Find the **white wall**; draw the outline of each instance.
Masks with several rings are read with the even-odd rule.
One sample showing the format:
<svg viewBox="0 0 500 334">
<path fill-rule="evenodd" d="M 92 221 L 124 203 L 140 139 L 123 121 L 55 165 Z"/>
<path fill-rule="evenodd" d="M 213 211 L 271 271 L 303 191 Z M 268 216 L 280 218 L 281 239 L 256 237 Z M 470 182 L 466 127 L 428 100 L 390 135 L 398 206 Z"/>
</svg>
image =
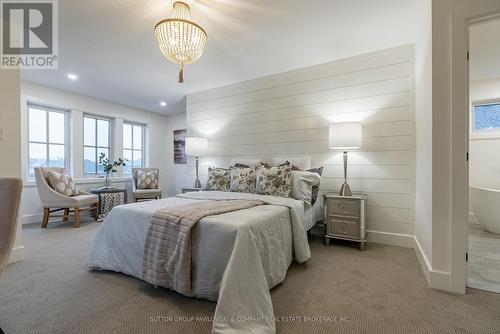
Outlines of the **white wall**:
<svg viewBox="0 0 500 334">
<path fill-rule="evenodd" d="M 476 187 L 483 187 L 500 189 L 500 153 L 500 136 L 492 137 L 475 138 L 471 135 L 470 146 L 469 185 Z M 487 102 L 496 101 L 500 102 L 500 78 L 495 80 L 485 80 L 472 82 L 470 86 L 470 98 L 472 103 L 479 102 Z"/>
<path fill-rule="evenodd" d="M 26 182 L 23 197 L 22 211 L 23 223 L 40 222 L 42 209 L 34 181 L 26 178 L 27 135 L 26 103 L 31 102 L 64 109 L 71 111 L 71 166 L 72 172 L 78 186 L 84 189 L 94 188 L 102 185 L 103 181 L 94 177 L 84 177 L 82 168 L 83 154 L 83 123 L 82 119 L 84 113 L 99 115 L 113 119 L 115 126 L 114 136 L 110 140 L 115 144 L 114 157 L 122 156 L 122 138 L 121 125 L 124 120 L 134 122 L 146 124 L 146 149 L 147 153 L 146 160 L 148 166 L 160 168 L 160 186 L 166 195 L 174 182 L 170 177 L 172 168 L 167 158 L 173 154 L 169 147 L 171 140 L 170 136 L 165 130 L 169 124 L 167 116 L 128 107 L 30 83 L 23 81 L 21 86 L 22 96 L 22 120 L 21 125 L 23 142 L 22 146 L 23 160 L 21 169 Z M 114 181 L 117 185 L 130 187 L 130 178 L 118 174 Z"/>
<path fill-rule="evenodd" d="M 311 156 L 313 166 L 325 166 L 321 189 L 334 191 L 338 190 L 342 182 L 342 152 L 328 150 L 328 127 L 330 123 L 342 121 L 362 121 L 364 125 L 363 146 L 360 152 L 350 152 L 349 182 L 353 191 L 368 193 L 368 227 L 370 240 L 409 246 L 413 246 L 414 222 L 414 164 L 415 160 L 414 125 L 414 61 L 413 46 L 405 46 L 261 78 L 187 96 L 187 120 L 190 135 L 209 137 L 209 155 L 201 160 L 202 168 L 200 172 L 203 183 L 206 177 L 208 165 L 228 166 L 230 158 L 238 156 L 269 158 L 273 156 Z M 190 175 L 194 178 L 193 161 L 189 159 Z"/>
<path fill-rule="evenodd" d="M 415 208 L 415 235 L 417 251 L 417 255 L 423 255 L 419 258 L 427 278 L 431 266 L 432 252 L 432 0 L 418 0 L 418 11 L 420 22 L 415 49 L 415 82 L 416 86 L 415 97 L 416 148 L 416 169 Z"/>
<path fill-rule="evenodd" d="M 170 182 L 166 191 L 169 196 L 180 193 L 182 188 L 186 187 L 191 188 L 194 184 L 194 179 L 189 179 L 188 174 L 187 164 L 174 164 L 173 145 L 173 131 L 175 130 L 187 128 L 186 113 L 177 114 L 168 116 L 168 120 L 166 130 L 168 136 L 166 150 L 168 151 L 167 158 L 167 163 L 170 167 L 170 171 L 168 177 Z"/>
<path fill-rule="evenodd" d="M 2 128 L 4 139 L 0 141 L 0 154 L 3 160 L 0 166 L 0 178 L 6 177 L 21 178 L 21 155 L 20 116 L 20 70 L 0 70 L 0 128 Z M 24 248 L 22 238 L 21 223 L 18 227 L 12 253 L 9 259 L 9 263 L 19 261 L 24 258 Z"/>
</svg>

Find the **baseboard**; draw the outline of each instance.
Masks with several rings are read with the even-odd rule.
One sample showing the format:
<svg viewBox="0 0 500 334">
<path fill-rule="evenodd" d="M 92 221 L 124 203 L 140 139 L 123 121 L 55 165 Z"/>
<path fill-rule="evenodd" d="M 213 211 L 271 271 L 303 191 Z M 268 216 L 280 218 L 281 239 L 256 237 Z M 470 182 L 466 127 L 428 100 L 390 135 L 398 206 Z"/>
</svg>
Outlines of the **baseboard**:
<svg viewBox="0 0 500 334">
<path fill-rule="evenodd" d="M 414 241 L 415 247 L 414 246 L 415 253 L 420 264 L 427 281 L 429 287 L 434 289 L 446 291 L 450 292 L 451 273 L 437 270 L 433 270 L 430 262 L 423 250 L 419 241 L 416 237 L 413 237 Z"/>
<path fill-rule="evenodd" d="M 21 221 L 22 225 L 35 223 L 39 223 L 41 222 L 43 218 L 42 214 L 27 214 L 29 215 L 24 215 L 21 217 Z"/>
<path fill-rule="evenodd" d="M 370 242 L 378 243 L 401 247 L 414 248 L 414 237 L 410 235 L 393 233 L 367 230 L 367 240 Z"/>
<path fill-rule="evenodd" d="M 19 246 L 13 248 L 9 258 L 8 263 L 9 264 L 17 262 L 24 260 L 25 255 L 24 252 L 24 246 Z"/>
</svg>

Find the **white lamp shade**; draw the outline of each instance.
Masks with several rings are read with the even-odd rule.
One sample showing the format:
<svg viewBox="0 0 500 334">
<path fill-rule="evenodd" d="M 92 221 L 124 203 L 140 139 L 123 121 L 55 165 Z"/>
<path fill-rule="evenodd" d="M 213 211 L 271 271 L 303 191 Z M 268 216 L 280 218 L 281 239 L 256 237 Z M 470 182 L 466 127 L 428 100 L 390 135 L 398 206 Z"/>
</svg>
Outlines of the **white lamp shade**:
<svg viewBox="0 0 500 334">
<path fill-rule="evenodd" d="M 330 149 L 343 150 L 353 149 L 357 149 L 361 148 L 362 138 L 362 124 L 358 122 L 348 122 L 346 123 L 335 123 L 330 125 L 329 132 L 329 145 Z"/>
<path fill-rule="evenodd" d="M 185 142 L 185 151 L 186 155 L 199 157 L 206 153 L 208 145 L 208 141 L 207 138 L 197 137 L 186 137 Z"/>
</svg>

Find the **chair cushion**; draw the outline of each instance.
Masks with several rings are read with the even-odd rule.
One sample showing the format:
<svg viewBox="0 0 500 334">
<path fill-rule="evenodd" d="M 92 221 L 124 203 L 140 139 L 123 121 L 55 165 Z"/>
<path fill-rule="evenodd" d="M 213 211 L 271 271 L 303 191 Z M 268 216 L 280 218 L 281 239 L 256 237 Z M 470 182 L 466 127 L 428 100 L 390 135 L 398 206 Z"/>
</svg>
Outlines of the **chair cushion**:
<svg viewBox="0 0 500 334">
<path fill-rule="evenodd" d="M 79 192 L 71 176 L 66 173 L 60 173 L 49 170 L 48 173 L 48 177 L 49 185 L 57 192 L 63 195 L 68 196 L 75 196 L 79 194 Z"/>
<path fill-rule="evenodd" d="M 82 195 L 79 195 L 71 197 L 71 200 L 75 201 L 74 205 L 75 207 L 91 205 L 96 203 L 100 200 L 99 199 L 98 195 L 90 194 L 86 194 Z"/>
<path fill-rule="evenodd" d="M 138 189 L 134 191 L 134 197 L 138 198 L 142 198 L 155 197 L 161 195 L 161 189 Z"/>
<path fill-rule="evenodd" d="M 136 173 L 136 188 L 139 189 L 157 189 L 158 187 L 158 171 L 153 171 L 147 172 L 139 170 L 137 170 Z"/>
</svg>

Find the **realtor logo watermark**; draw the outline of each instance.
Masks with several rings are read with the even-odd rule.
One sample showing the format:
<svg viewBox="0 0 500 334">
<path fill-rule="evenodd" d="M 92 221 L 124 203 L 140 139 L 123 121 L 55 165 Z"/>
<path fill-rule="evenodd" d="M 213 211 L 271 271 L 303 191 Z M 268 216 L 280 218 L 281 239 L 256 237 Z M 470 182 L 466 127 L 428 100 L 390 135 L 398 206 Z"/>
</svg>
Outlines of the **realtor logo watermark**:
<svg viewBox="0 0 500 334">
<path fill-rule="evenodd" d="M 1 57 L 0 68 L 5 69 L 58 69 L 58 5 L 57 0 L 0 0 L 1 14 Z"/>
</svg>

